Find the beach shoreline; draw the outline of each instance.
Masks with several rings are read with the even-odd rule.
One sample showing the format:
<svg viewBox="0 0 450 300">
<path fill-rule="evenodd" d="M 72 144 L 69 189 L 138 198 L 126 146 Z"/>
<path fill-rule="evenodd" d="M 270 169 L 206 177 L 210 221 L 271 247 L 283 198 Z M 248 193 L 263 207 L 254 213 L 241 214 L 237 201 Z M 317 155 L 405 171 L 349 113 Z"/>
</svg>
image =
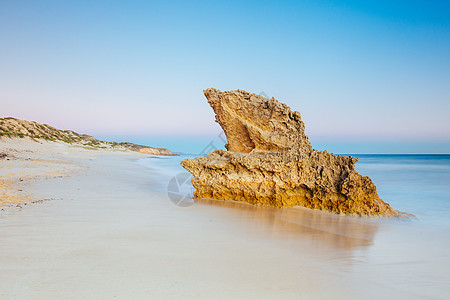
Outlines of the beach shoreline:
<svg viewBox="0 0 450 300">
<path fill-rule="evenodd" d="M 0 137 L 0 189 L 1 193 L 0 202 L 0 211 L 19 209 L 28 204 L 50 200 L 53 198 L 43 197 L 37 197 L 29 193 L 29 186 L 43 180 L 48 180 L 54 178 L 60 178 L 79 175 L 86 172 L 90 166 L 89 162 L 99 155 L 124 155 L 138 158 L 141 157 L 148 157 L 148 154 L 143 154 L 136 152 L 121 150 L 96 148 L 78 145 L 73 145 L 58 141 L 49 141 L 41 139 L 37 139 L 13 137 Z"/>
<path fill-rule="evenodd" d="M 149 168 L 139 161 L 150 156 L 137 153 L 86 149 L 52 142 L 31 145 L 38 147 L 41 151 L 16 153 L 26 160 L 28 153 L 41 166 L 33 171 L 63 167 L 67 174 L 58 168 L 49 176 L 30 179 L 23 191 L 32 199 L 55 199 L 0 212 L 0 299 L 97 298 L 137 299 L 156 298 L 246 299 L 250 298 L 317 299 L 377 299 L 388 296 L 403 299 L 421 299 L 425 296 L 444 300 L 449 291 L 446 286 L 448 257 L 445 253 L 449 242 L 442 238 L 447 232 L 423 227 L 415 221 L 400 221 L 343 216 L 304 208 L 279 208 L 254 206 L 229 201 L 197 200 L 191 207 L 179 207 L 170 201 L 166 191 L 168 179 L 182 168 L 178 166 L 164 175 L 159 168 L 171 162 L 175 165 L 182 158 L 148 159 Z M 37 160 L 49 160 L 55 162 L 66 161 L 67 165 Z M 22 144 L 18 150 L 24 150 L 30 145 Z M 420 282 L 424 276 L 434 280 Z M 431 243 L 436 249 L 427 249 Z"/>
</svg>

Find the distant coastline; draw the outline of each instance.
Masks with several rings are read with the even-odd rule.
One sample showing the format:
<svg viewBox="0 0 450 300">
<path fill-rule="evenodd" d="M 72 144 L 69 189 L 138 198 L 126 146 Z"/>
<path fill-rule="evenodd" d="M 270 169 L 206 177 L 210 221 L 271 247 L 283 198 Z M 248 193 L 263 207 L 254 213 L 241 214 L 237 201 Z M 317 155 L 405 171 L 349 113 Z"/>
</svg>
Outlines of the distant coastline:
<svg viewBox="0 0 450 300">
<path fill-rule="evenodd" d="M 86 134 L 80 134 L 71 130 L 61 130 L 46 124 L 43 124 L 32 121 L 20 120 L 13 117 L 7 117 L 3 118 L 0 118 L 0 137 L 17 137 L 22 138 L 27 137 L 33 140 L 42 139 L 49 141 L 61 141 L 69 144 L 85 146 L 95 149 L 110 149 L 134 151 L 146 154 L 157 155 L 177 155 L 170 150 L 165 148 L 159 148 L 131 143 L 129 142 L 114 142 L 102 141 Z"/>
</svg>

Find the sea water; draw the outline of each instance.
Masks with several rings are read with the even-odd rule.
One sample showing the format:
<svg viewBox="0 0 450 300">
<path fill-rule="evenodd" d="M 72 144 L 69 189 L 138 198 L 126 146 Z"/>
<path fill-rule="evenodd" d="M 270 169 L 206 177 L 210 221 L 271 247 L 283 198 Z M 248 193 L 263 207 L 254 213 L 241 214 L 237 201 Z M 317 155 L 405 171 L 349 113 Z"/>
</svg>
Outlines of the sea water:
<svg viewBox="0 0 450 300">
<path fill-rule="evenodd" d="M 450 154 L 433 154 L 429 155 L 417 154 L 410 155 L 394 154 L 349 154 L 359 159 L 355 166 L 357 171 L 364 176 L 369 176 L 376 185 L 380 198 L 391 205 L 394 209 L 412 214 L 417 217 L 416 222 L 432 225 L 450 227 Z M 160 192 L 167 192 L 169 181 L 178 175 L 188 173 L 185 169 L 181 167 L 180 163 L 183 159 L 196 157 L 198 155 L 182 155 L 173 157 L 163 157 L 145 158 L 139 161 L 156 172 L 158 176 L 158 180 L 161 184 L 156 187 Z M 180 193 L 192 193 L 193 188 L 190 182 L 180 182 Z"/>
<path fill-rule="evenodd" d="M 191 200 L 193 188 L 187 177 L 180 174 L 188 174 L 179 164 L 181 160 L 196 156 L 188 155 L 143 159 L 139 162 L 155 171 L 158 191 L 167 194 L 167 201 L 172 200 L 169 196 L 175 182 L 178 187 L 175 192 L 184 195 L 189 195 L 191 205 L 185 205 L 186 210 L 202 213 L 211 213 L 206 207 L 215 207 L 222 210 L 226 216 L 218 220 L 228 226 L 238 226 L 240 231 L 248 231 L 249 236 L 271 241 L 296 253 L 307 255 L 307 260 L 317 268 L 342 276 L 358 296 L 369 292 L 374 298 L 394 296 L 407 299 L 418 298 L 427 298 L 450 299 L 450 155 L 384 155 L 352 154 L 360 159 L 356 164 L 356 169 L 360 174 L 370 177 L 376 185 L 380 198 L 391 205 L 394 209 L 415 215 L 412 219 L 349 217 L 307 209 L 259 207 L 233 202 L 206 200 Z"/>
<path fill-rule="evenodd" d="M 391 205 L 395 209 L 414 214 L 418 219 L 416 222 L 433 225 L 450 227 L 450 155 L 445 154 L 421 155 L 390 155 L 386 154 L 382 155 L 372 155 L 365 154 L 361 155 L 352 155 L 359 158 L 356 168 L 360 174 L 370 177 L 376 185 L 380 198 Z"/>
</svg>

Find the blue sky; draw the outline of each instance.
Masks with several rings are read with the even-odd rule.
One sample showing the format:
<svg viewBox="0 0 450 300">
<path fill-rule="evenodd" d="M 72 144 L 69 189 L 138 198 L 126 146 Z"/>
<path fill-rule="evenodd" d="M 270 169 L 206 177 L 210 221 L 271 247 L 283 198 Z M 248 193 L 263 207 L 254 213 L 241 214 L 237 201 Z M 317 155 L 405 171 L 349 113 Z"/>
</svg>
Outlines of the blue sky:
<svg viewBox="0 0 450 300">
<path fill-rule="evenodd" d="M 450 2 L 442 1 L 0 1 L 0 116 L 12 116 L 112 139 L 125 139 L 175 148 L 179 151 L 192 152 L 217 136 L 220 130 L 202 92 L 204 88 L 215 87 L 224 90 L 243 89 L 272 96 L 301 112 L 309 136 L 315 147 L 341 153 L 400 152 L 450 152 Z"/>
</svg>

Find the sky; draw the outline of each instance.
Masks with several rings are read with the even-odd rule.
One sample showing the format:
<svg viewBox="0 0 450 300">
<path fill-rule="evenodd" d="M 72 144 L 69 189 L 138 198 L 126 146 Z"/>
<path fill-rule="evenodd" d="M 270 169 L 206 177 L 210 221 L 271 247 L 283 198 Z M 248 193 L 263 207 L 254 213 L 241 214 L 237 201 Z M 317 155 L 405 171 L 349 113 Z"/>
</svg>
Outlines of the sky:
<svg viewBox="0 0 450 300">
<path fill-rule="evenodd" d="M 450 2 L 446 1 L 123 1 L 8 1 L 0 0 L 0 117 L 13 116 L 112 140 L 126 140 L 171 148 L 175 151 L 198 153 L 220 134 L 221 129 L 214 121 L 214 115 L 203 94 L 204 89 L 211 87 L 227 90 L 241 89 L 275 98 L 301 113 L 310 140 L 316 148 L 337 153 L 450 153 Z"/>
</svg>

